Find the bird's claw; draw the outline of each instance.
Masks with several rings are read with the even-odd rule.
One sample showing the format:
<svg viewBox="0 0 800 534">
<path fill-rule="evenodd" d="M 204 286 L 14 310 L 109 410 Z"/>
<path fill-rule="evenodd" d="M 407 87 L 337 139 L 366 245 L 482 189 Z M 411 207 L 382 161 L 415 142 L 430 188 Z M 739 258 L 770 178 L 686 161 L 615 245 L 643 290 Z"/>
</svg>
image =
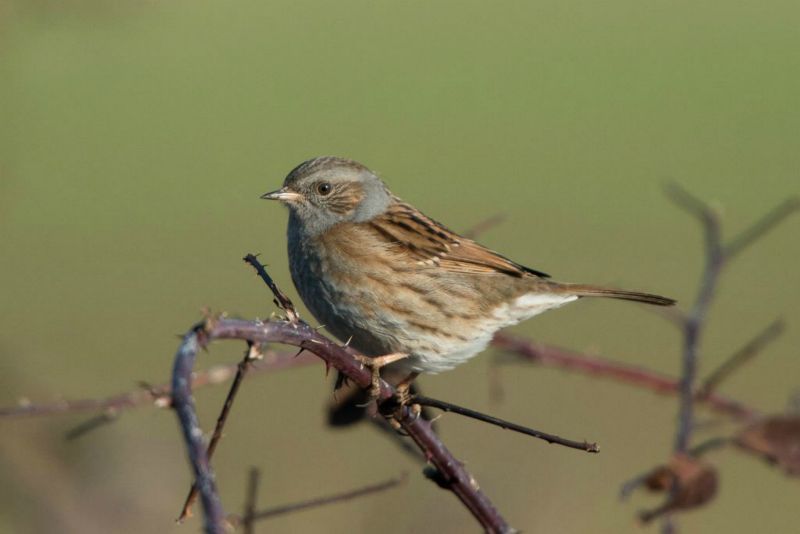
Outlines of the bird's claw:
<svg viewBox="0 0 800 534">
<path fill-rule="evenodd" d="M 385 366 L 408 357 L 407 353 L 393 353 L 381 356 L 373 357 L 358 355 L 356 357 L 363 366 L 369 368 L 371 372 L 371 383 L 369 391 L 369 401 L 364 405 L 368 405 L 373 401 L 377 403 L 380 398 L 381 386 L 381 382 L 380 369 Z"/>
</svg>

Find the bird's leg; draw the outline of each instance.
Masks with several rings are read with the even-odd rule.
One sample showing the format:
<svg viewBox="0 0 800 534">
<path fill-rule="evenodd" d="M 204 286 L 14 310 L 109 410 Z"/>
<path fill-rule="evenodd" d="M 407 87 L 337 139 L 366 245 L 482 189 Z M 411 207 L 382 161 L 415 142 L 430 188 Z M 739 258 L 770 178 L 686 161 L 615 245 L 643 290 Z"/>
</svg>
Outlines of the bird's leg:
<svg viewBox="0 0 800 534">
<path fill-rule="evenodd" d="M 419 376 L 419 372 L 411 372 L 395 386 L 395 394 L 392 412 L 400 408 L 406 407 L 412 399 L 411 388 L 414 380 Z M 421 414 L 423 408 L 418 404 L 409 405 L 409 411 L 415 421 Z M 384 414 L 392 427 L 397 431 L 401 431 L 401 425 L 396 419 L 389 417 L 388 413 Z"/>
<path fill-rule="evenodd" d="M 357 358 L 363 365 L 371 370 L 372 375 L 371 384 L 369 392 L 370 396 L 370 401 L 377 401 L 380 397 L 380 369 L 385 366 L 408 357 L 408 354 L 402 353 L 394 353 L 376 357 L 371 357 L 358 355 Z"/>
<path fill-rule="evenodd" d="M 406 406 L 411 399 L 410 388 L 414 380 L 419 376 L 419 372 L 411 372 L 400 382 L 395 386 L 397 399 L 398 403 L 402 406 Z"/>
</svg>

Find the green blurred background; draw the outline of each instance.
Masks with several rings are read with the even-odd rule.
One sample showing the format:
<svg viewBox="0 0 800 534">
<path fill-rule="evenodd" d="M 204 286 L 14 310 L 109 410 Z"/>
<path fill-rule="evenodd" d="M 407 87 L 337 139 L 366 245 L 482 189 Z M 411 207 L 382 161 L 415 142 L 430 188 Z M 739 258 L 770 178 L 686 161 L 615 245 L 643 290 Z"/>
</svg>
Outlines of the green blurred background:
<svg viewBox="0 0 800 534">
<path fill-rule="evenodd" d="M 730 236 L 800 188 L 800 39 L 798 2 L 561 2 L 356 2 L 0 0 L 0 404 L 107 395 L 167 379 L 178 335 L 199 318 L 202 306 L 247 317 L 267 317 L 273 309 L 269 296 L 240 257 L 260 251 L 279 284 L 294 297 L 285 259 L 285 210 L 257 199 L 299 162 L 314 155 L 337 154 L 360 160 L 380 172 L 396 193 L 457 230 L 502 212 L 507 222 L 481 236 L 484 243 L 562 280 L 604 283 L 661 292 L 689 304 L 701 264 L 701 238 L 695 223 L 664 199 L 661 185 L 673 179 L 720 208 Z M 420 379 L 427 393 L 560 434 L 600 442 L 601 455 L 580 454 L 447 415 L 441 422 L 443 436 L 512 523 L 528 532 L 638 532 L 634 512 L 660 500 L 643 494 L 622 505 L 616 495 L 620 482 L 665 459 L 672 446 L 676 401 L 624 386 L 552 370 L 516 367 L 501 370 L 506 396 L 501 404 L 489 402 L 486 354 L 450 373 Z M 223 502 L 229 511 L 241 510 L 249 465 L 264 470 L 260 505 L 275 505 L 358 486 L 410 471 L 410 484 L 398 490 L 261 524 L 259 530 L 285 532 L 461 532 L 478 530 L 456 499 L 422 478 L 419 467 L 368 426 L 336 432 L 325 429 L 323 406 L 332 395 L 321 364 L 246 381 L 215 462 Z M 200 523 L 172 526 L 190 478 L 174 415 L 144 407 L 74 442 L 62 438 L 83 416 L 0 421 L 0 532 L 196 532 Z M 765 410 L 780 411 L 798 383 L 800 222 L 793 219 L 734 262 L 722 282 L 704 341 L 701 369 L 709 370 L 775 317 L 786 316 L 790 330 L 755 362 L 724 385 L 724 391 Z M 533 338 L 677 373 L 680 338 L 666 322 L 634 305 L 599 301 L 571 306 L 515 328 Z M 680 518 L 686 532 L 786 532 L 795 530 L 798 483 L 732 450 L 714 455 L 723 484 L 713 505 Z M 210 428 L 226 389 L 219 386 L 196 394 L 203 424 Z M 198 359 L 201 367 L 238 360 L 241 344 L 220 343 Z"/>
</svg>

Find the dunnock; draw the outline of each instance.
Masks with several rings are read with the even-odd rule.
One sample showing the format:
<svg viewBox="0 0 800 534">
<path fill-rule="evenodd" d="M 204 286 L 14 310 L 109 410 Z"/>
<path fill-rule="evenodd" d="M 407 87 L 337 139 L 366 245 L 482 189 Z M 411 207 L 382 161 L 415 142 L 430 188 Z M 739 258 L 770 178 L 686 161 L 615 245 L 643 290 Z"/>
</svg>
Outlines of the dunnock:
<svg viewBox="0 0 800 534">
<path fill-rule="evenodd" d="M 292 279 L 305 304 L 318 321 L 340 340 L 347 341 L 362 354 L 373 357 L 373 371 L 389 362 L 393 377 L 408 376 L 401 384 L 405 387 L 419 373 L 436 373 L 454 368 L 483 350 L 497 330 L 583 297 L 607 297 L 660 305 L 673 305 L 672 299 L 645 293 L 579 284 L 561 283 L 550 280 L 547 274 L 526 267 L 457 234 L 393 195 L 376 175 L 359 162 L 336 157 L 320 157 L 303 162 L 288 174 L 281 189 L 265 194 L 260 198 L 283 201 L 289 208 L 288 249 Z"/>
</svg>

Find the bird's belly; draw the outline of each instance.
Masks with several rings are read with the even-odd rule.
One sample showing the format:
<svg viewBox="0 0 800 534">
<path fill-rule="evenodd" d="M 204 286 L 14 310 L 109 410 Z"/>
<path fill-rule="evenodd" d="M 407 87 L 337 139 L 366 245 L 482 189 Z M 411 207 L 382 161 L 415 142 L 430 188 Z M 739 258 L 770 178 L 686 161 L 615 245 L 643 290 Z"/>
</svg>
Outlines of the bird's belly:
<svg viewBox="0 0 800 534">
<path fill-rule="evenodd" d="M 407 353 L 409 357 L 392 365 L 403 372 L 439 373 L 453 368 L 484 350 L 497 330 L 576 298 L 544 295 L 524 295 L 515 300 L 491 309 L 480 308 L 477 303 L 483 299 L 479 290 L 456 279 L 445 279 L 436 275 L 430 276 L 424 272 L 399 272 L 394 268 L 372 263 L 372 268 L 365 268 L 365 261 L 355 262 L 347 258 L 289 252 L 293 280 L 305 304 L 317 320 L 336 337 L 367 356 L 377 356 L 398 352 Z"/>
<path fill-rule="evenodd" d="M 392 271 L 348 269 L 345 263 L 307 255 L 293 258 L 290 254 L 293 281 L 306 306 L 320 324 L 340 340 L 366 355 L 375 356 L 398 352 L 407 353 L 409 357 L 393 365 L 400 370 L 409 372 L 436 373 L 450 369 L 484 349 L 488 343 L 495 328 L 490 328 L 483 317 L 469 307 L 460 304 L 452 294 L 440 294 L 439 288 L 432 285 L 424 291 L 413 289 Z"/>
</svg>

